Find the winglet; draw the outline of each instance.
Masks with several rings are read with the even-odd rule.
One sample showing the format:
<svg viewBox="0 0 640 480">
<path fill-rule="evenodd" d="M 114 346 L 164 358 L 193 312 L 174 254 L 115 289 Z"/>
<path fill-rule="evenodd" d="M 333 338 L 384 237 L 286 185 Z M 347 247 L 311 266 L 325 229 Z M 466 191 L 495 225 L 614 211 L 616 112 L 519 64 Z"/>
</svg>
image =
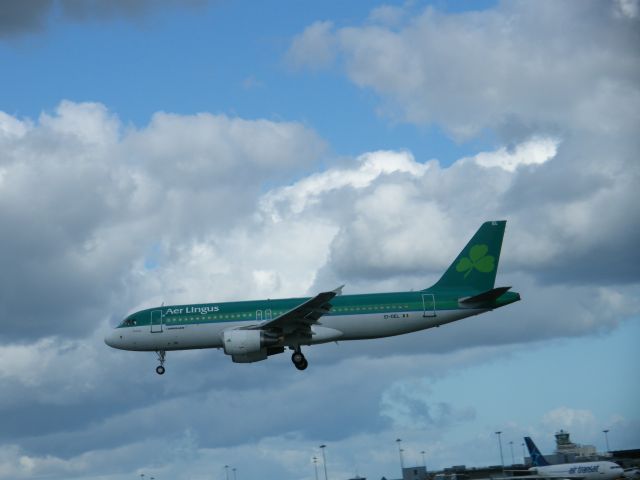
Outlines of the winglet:
<svg viewBox="0 0 640 480">
<path fill-rule="evenodd" d="M 346 284 L 344 284 L 333 290 L 332 291 L 336 296 L 341 295 L 342 295 L 342 291 L 345 285 Z"/>
</svg>

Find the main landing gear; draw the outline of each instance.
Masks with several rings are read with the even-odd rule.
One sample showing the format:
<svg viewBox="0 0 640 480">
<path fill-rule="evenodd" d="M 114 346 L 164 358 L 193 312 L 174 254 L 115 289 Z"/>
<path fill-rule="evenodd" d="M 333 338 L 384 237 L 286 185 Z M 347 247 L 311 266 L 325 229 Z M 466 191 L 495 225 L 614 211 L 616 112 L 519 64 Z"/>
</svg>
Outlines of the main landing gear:
<svg viewBox="0 0 640 480">
<path fill-rule="evenodd" d="M 308 363 L 305 357 L 301 351 L 300 347 L 297 347 L 291 357 L 293 363 L 295 367 L 299 370 L 304 370 L 308 367 Z"/>
<path fill-rule="evenodd" d="M 160 365 L 156 367 L 156 372 L 158 375 L 162 375 L 165 373 L 165 369 L 163 365 L 164 365 L 166 353 L 164 350 L 158 350 L 160 351 L 156 351 L 157 357 L 160 364 Z"/>
</svg>

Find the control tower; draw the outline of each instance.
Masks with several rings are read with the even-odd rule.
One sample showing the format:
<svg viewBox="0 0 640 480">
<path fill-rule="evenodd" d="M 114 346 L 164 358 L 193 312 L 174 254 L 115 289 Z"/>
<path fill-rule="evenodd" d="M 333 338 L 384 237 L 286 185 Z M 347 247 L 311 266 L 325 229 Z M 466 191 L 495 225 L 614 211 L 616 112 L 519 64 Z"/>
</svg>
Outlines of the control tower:
<svg viewBox="0 0 640 480">
<path fill-rule="evenodd" d="M 596 450 L 595 446 L 589 445 L 582 445 L 571 442 L 570 437 L 570 433 L 561 429 L 561 430 L 555 433 L 556 443 L 555 457 L 559 463 L 563 463 L 576 461 L 579 459 L 588 459 L 596 457 Z"/>
<path fill-rule="evenodd" d="M 556 448 L 553 454 L 545 454 L 545 459 L 551 464 L 556 464 L 569 463 L 581 461 L 593 461 L 598 459 L 598 455 L 595 446 L 591 445 L 584 445 L 573 443 L 570 438 L 570 433 L 561 429 L 561 430 L 555 433 L 556 444 Z M 531 465 L 531 457 L 524 457 L 525 465 Z"/>
</svg>

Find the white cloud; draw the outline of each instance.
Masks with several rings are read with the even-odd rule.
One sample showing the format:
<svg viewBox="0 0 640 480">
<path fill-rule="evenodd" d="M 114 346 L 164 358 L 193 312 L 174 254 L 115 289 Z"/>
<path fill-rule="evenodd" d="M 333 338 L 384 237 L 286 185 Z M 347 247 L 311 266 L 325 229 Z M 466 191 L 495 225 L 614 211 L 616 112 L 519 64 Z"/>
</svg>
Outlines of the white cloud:
<svg viewBox="0 0 640 480">
<path fill-rule="evenodd" d="M 372 23 L 376 23 L 392 27 L 396 27 L 401 25 L 407 14 L 405 7 L 400 7 L 389 5 L 381 5 L 373 9 L 369 15 L 369 19 Z"/>
<path fill-rule="evenodd" d="M 152 355 L 140 357 L 122 352 L 102 356 L 103 364 L 94 361 L 104 346 L 89 342 L 83 352 L 76 346 L 51 344 L 52 360 L 41 366 L 39 374 L 44 383 L 34 394 L 14 399 L 14 410 L 30 404 L 42 411 L 42 418 L 35 411 L 31 417 L 32 423 L 63 414 L 65 405 L 70 405 L 78 422 L 68 420 L 52 431 L 46 428 L 34 437 L 19 421 L 5 421 L 3 434 L 14 440 L 0 446 L 0 478 L 29 478 L 45 472 L 57 478 L 91 478 L 91 472 L 101 471 L 105 478 L 120 479 L 136 468 L 141 472 L 156 472 L 174 478 L 184 478 L 183 467 L 192 474 L 226 464 L 240 466 L 243 476 L 282 469 L 282 475 L 292 477 L 305 465 L 310 466 L 305 476 L 312 478 L 312 465 L 308 462 L 320 440 L 330 444 L 332 472 L 350 471 L 354 452 L 363 459 L 379 450 L 388 437 L 395 438 L 397 426 L 389 426 L 378 404 L 385 395 L 385 386 L 397 379 L 399 370 L 412 377 L 439 375 L 499 354 L 499 349 L 480 349 L 462 354 L 408 356 L 403 354 L 385 358 L 366 357 L 354 358 L 331 364 L 314 363 L 315 374 L 292 378 L 287 358 L 279 358 L 269 367 L 264 364 L 249 366 L 238 376 L 238 369 L 220 354 L 209 352 L 190 356 L 188 352 L 181 352 L 182 362 L 172 362 L 166 378 L 160 379 L 152 373 Z M 446 429 L 448 421 L 464 419 L 466 412 L 437 404 L 431 414 L 437 423 L 431 423 L 432 429 Z M 361 463 L 362 469 L 383 471 L 389 464 L 388 458 L 384 456 L 373 463 Z M 286 405 L 288 422 L 283 430 L 280 415 L 264 415 L 276 405 Z M 94 392 L 75 388 L 90 378 L 94 379 Z M 327 409 L 326 391 L 332 392 L 332 403 L 341 405 L 340 409 Z M 57 403 L 46 393 L 48 388 L 60 390 Z M 332 437 L 332 424 L 341 424 L 340 438 Z M 149 375 L 139 376 L 136 369 L 149 363 Z M 361 377 L 374 370 L 377 376 L 362 384 Z M 258 457 L 248 465 L 242 461 L 250 452 Z M 417 430 L 405 438 L 417 438 L 422 434 Z M 85 364 L 81 369 L 69 370 L 72 364 Z M 305 398 L 305 402 L 292 403 L 291 398 Z M 272 455 L 275 450 L 282 450 L 286 455 Z M 95 410 L 100 410 L 99 418 L 94 418 Z M 157 422 L 160 411 L 164 421 Z M 244 412 L 239 423 L 238 411 Z M 64 394 L 67 402 L 59 402 Z"/>
<path fill-rule="evenodd" d="M 429 218 L 430 231 L 412 237 L 405 245 L 405 261 L 391 260 L 404 267 L 415 262 L 406 246 L 431 240 L 449 255 L 453 253 L 446 241 L 433 241 L 436 230 L 451 236 L 463 235 L 458 226 L 497 216 L 508 218 L 515 260 L 546 273 L 546 280 L 572 277 L 573 281 L 638 282 L 638 276 L 628 266 L 640 259 L 632 246 L 640 240 L 633 231 L 640 231 L 633 184 L 640 179 L 635 154 L 639 146 L 635 132 L 640 124 L 640 91 L 635 80 L 640 72 L 637 49 L 628 48 L 635 40 L 633 17 L 634 2 L 619 2 L 613 5 L 599 2 L 563 3 L 544 1 L 540 2 L 504 2 L 489 10 L 447 14 L 429 6 L 414 16 L 408 5 L 392 12 L 396 21 L 334 28 L 325 45 L 341 55 L 347 76 L 358 86 L 376 91 L 384 108 L 392 116 L 417 124 L 437 124 L 459 139 L 468 139 L 489 131 L 503 141 L 493 152 L 480 152 L 466 160 L 489 169 L 483 173 L 460 161 L 441 171 L 434 164 L 421 181 L 397 189 L 424 188 L 429 193 L 412 198 L 394 212 L 404 212 L 419 204 Z M 390 237 L 379 223 L 360 212 L 351 225 L 342 229 L 332 247 L 337 272 L 354 271 L 352 263 L 342 270 L 338 264 L 350 258 L 337 252 L 359 252 L 363 241 L 374 241 L 376 233 L 384 231 L 386 243 L 393 244 L 404 231 Z M 381 195 L 367 204 L 370 211 L 384 212 L 389 200 Z M 357 259 L 362 273 L 371 275 L 364 258 L 374 258 L 375 247 Z M 437 218 L 454 218 L 458 232 Z M 375 9 L 371 18 L 386 18 L 385 10 Z M 356 202 L 361 205 L 371 191 L 365 189 Z M 411 226 L 415 232 L 422 226 L 418 221 Z"/>
<path fill-rule="evenodd" d="M 633 130 L 628 122 L 637 125 L 639 99 L 637 90 L 638 52 L 628 46 L 634 43 L 634 23 L 627 21 L 637 15 L 637 2 L 625 1 L 616 3 L 620 16 L 612 15 L 611 4 L 598 2 L 565 3 L 542 1 L 534 4 L 523 2 L 502 2 L 494 9 L 446 15 L 431 7 L 399 24 L 400 13 L 395 11 L 393 27 L 383 24 L 342 27 L 314 39 L 313 49 L 342 55 L 348 77 L 358 86 L 372 89 L 380 95 L 384 108 L 389 114 L 414 123 L 438 123 L 459 139 L 471 138 L 489 127 L 512 135 L 514 127 L 560 133 L 568 126 L 600 133 L 619 128 L 630 134 Z M 294 42 L 296 57 L 305 58 L 305 45 Z M 371 15 L 389 17 L 377 8 Z"/>
<path fill-rule="evenodd" d="M 131 284 L 136 279 L 134 266 L 145 264 L 150 255 L 159 263 L 167 255 L 198 245 L 198 239 L 216 237 L 252 216 L 263 182 L 286 179 L 311 167 L 323 152 L 324 144 L 314 132 L 296 123 L 249 120 L 204 114 L 185 116 L 157 113 L 147 127 L 124 129 L 120 121 L 102 104 L 63 101 L 53 114 L 43 113 L 36 124 L 2 113 L 0 145 L 3 151 L 0 173 L 0 217 L 5 233 L 0 241 L 3 269 L 0 273 L 0 314 L 13 320 L 1 335 L 17 338 L 74 332 L 82 336 L 96 327 L 109 313 L 112 299 L 120 306 L 128 294 L 133 295 L 124 305 L 138 302 Z M 50 316 L 63 319 L 59 322 L 47 322 Z"/>
<path fill-rule="evenodd" d="M 474 408 L 467 406 L 463 407 L 457 405 L 456 398 L 450 402 L 434 401 L 429 398 L 432 394 L 431 389 L 425 380 L 395 382 L 383 392 L 381 400 L 381 415 L 390 419 L 394 428 L 400 430 L 409 430 L 414 429 L 419 430 L 430 429 L 435 427 L 446 429 L 457 423 L 468 421 L 475 418 L 476 412 Z"/>
<path fill-rule="evenodd" d="M 19 138 L 24 136 L 27 132 L 31 125 L 28 122 L 22 121 L 4 112 L 0 111 L 0 135 L 6 138 L 16 137 Z"/>
<path fill-rule="evenodd" d="M 377 151 L 361 155 L 356 159 L 354 168 L 333 168 L 320 173 L 314 174 L 297 182 L 293 185 L 277 189 L 264 195 L 261 201 L 261 210 L 276 220 L 281 216 L 277 209 L 278 204 L 287 204 L 293 213 L 300 213 L 310 204 L 317 202 L 320 197 L 344 188 L 362 189 L 370 185 L 380 176 L 395 173 L 407 173 L 413 176 L 422 176 L 427 169 L 427 165 L 417 163 L 412 155 L 408 152 Z"/>
<path fill-rule="evenodd" d="M 287 61 L 290 66 L 298 68 L 303 66 L 313 69 L 325 68 L 331 64 L 335 58 L 333 33 L 334 26 L 332 22 L 324 21 L 318 21 L 306 28 L 304 32 L 294 38 L 291 46 L 287 54 Z"/>
<path fill-rule="evenodd" d="M 148 269 L 139 264 L 135 271 L 133 281 L 142 288 L 144 302 L 131 306 L 134 310 L 163 302 L 168 303 L 198 302 L 205 298 L 220 301 L 242 298 L 269 298 L 302 296 L 308 292 L 313 283 L 316 273 L 326 261 L 330 245 L 338 226 L 317 218 L 287 219 L 279 222 L 259 221 L 252 217 L 244 217 L 244 225 L 228 231 L 222 236 L 215 230 L 198 240 L 177 245 L 163 256 L 162 265 L 156 268 Z"/>
<path fill-rule="evenodd" d="M 271 177 L 287 176 L 314 161 L 325 146 L 314 132 L 299 124 L 264 120 L 249 120 L 205 113 L 189 116 L 161 113 L 157 113 L 153 117 L 148 127 L 139 131 L 130 132 L 122 142 L 122 157 L 133 160 L 167 189 L 172 190 L 183 187 L 215 190 L 226 185 L 244 189 L 242 193 L 252 195 L 248 188 L 255 188 Z"/>
<path fill-rule="evenodd" d="M 590 410 L 582 409 L 577 409 L 566 407 L 560 407 L 546 413 L 543 418 L 542 421 L 544 425 L 550 428 L 563 429 L 573 431 L 580 431 L 594 428 L 596 421 L 596 417 Z"/>
<path fill-rule="evenodd" d="M 617 9 L 617 12 L 630 19 L 635 19 L 639 16 L 640 10 L 640 2 L 637 0 L 616 0 L 615 5 Z"/>
<path fill-rule="evenodd" d="M 67 141 L 72 145 L 77 141 L 89 145 L 93 148 L 107 147 L 116 143 L 118 139 L 120 124 L 117 118 L 109 113 L 104 105 L 97 103 L 76 103 L 64 100 L 58 105 L 53 116 L 43 112 L 39 119 L 39 126 L 48 134 L 62 142 Z M 66 137 L 71 137 L 68 141 Z"/>
<path fill-rule="evenodd" d="M 537 165 L 542 164 L 550 160 L 555 156 L 557 151 L 558 141 L 550 138 L 535 138 L 518 145 L 513 151 L 509 151 L 506 147 L 502 147 L 498 150 L 494 152 L 482 152 L 470 159 L 483 167 L 498 167 L 510 172 L 515 171 L 519 166 L 526 165 Z"/>
</svg>

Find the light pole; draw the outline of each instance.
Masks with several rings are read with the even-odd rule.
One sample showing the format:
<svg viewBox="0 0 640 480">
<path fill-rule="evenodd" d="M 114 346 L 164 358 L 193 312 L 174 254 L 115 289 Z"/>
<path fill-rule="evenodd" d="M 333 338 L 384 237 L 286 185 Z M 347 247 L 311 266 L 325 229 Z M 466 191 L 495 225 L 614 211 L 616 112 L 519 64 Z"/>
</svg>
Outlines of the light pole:
<svg viewBox="0 0 640 480">
<path fill-rule="evenodd" d="M 229 467 L 230 466 L 226 465 L 223 467 L 225 468 L 225 472 L 226 480 L 230 480 L 229 479 L 228 471 Z"/>
<path fill-rule="evenodd" d="M 522 450 L 523 464 L 525 463 L 525 456 L 526 458 L 525 449 L 525 444 L 523 443 L 521 443 Z"/>
<path fill-rule="evenodd" d="M 609 443 L 608 439 L 608 435 L 609 429 L 604 429 L 603 432 L 605 436 L 605 437 L 607 452 L 608 454 L 610 451 Z"/>
<path fill-rule="evenodd" d="M 504 471 L 504 463 L 502 446 L 501 441 L 501 431 L 496 431 L 495 434 L 497 435 L 498 439 L 500 453 L 501 463 L 503 471 Z"/>
<path fill-rule="evenodd" d="M 399 438 L 395 440 L 398 445 L 399 456 L 401 469 L 401 473 L 403 472 L 404 468 L 403 453 L 403 449 L 401 448 L 401 444 L 402 440 Z"/>
<path fill-rule="evenodd" d="M 514 453 L 513 448 L 513 441 L 509 441 L 511 453 L 512 459 L 512 465 L 516 464 L 515 463 Z"/>
<path fill-rule="evenodd" d="M 425 454 L 426 452 L 424 451 L 419 452 L 421 453 L 423 462 L 423 465 L 425 469 L 425 473 L 426 471 L 426 467 Z"/>
<path fill-rule="evenodd" d="M 326 459 L 325 452 L 326 444 L 325 446 L 324 444 L 319 446 L 322 452 L 323 462 L 325 478 L 325 480 L 328 480 L 327 469 Z"/>
<path fill-rule="evenodd" d="M 317 461 L 318 460 L 316 456 L 314 456 L 313 459 L 315 475 L 315 480 L 318 480 L 318 476 Z"/>
<path fill-rule="evenodd" d="M 237 480 L 236 471 L 236 467 L 234 467 L 232 468 L 233 476 L 234 480 Z"/>
</svg>

